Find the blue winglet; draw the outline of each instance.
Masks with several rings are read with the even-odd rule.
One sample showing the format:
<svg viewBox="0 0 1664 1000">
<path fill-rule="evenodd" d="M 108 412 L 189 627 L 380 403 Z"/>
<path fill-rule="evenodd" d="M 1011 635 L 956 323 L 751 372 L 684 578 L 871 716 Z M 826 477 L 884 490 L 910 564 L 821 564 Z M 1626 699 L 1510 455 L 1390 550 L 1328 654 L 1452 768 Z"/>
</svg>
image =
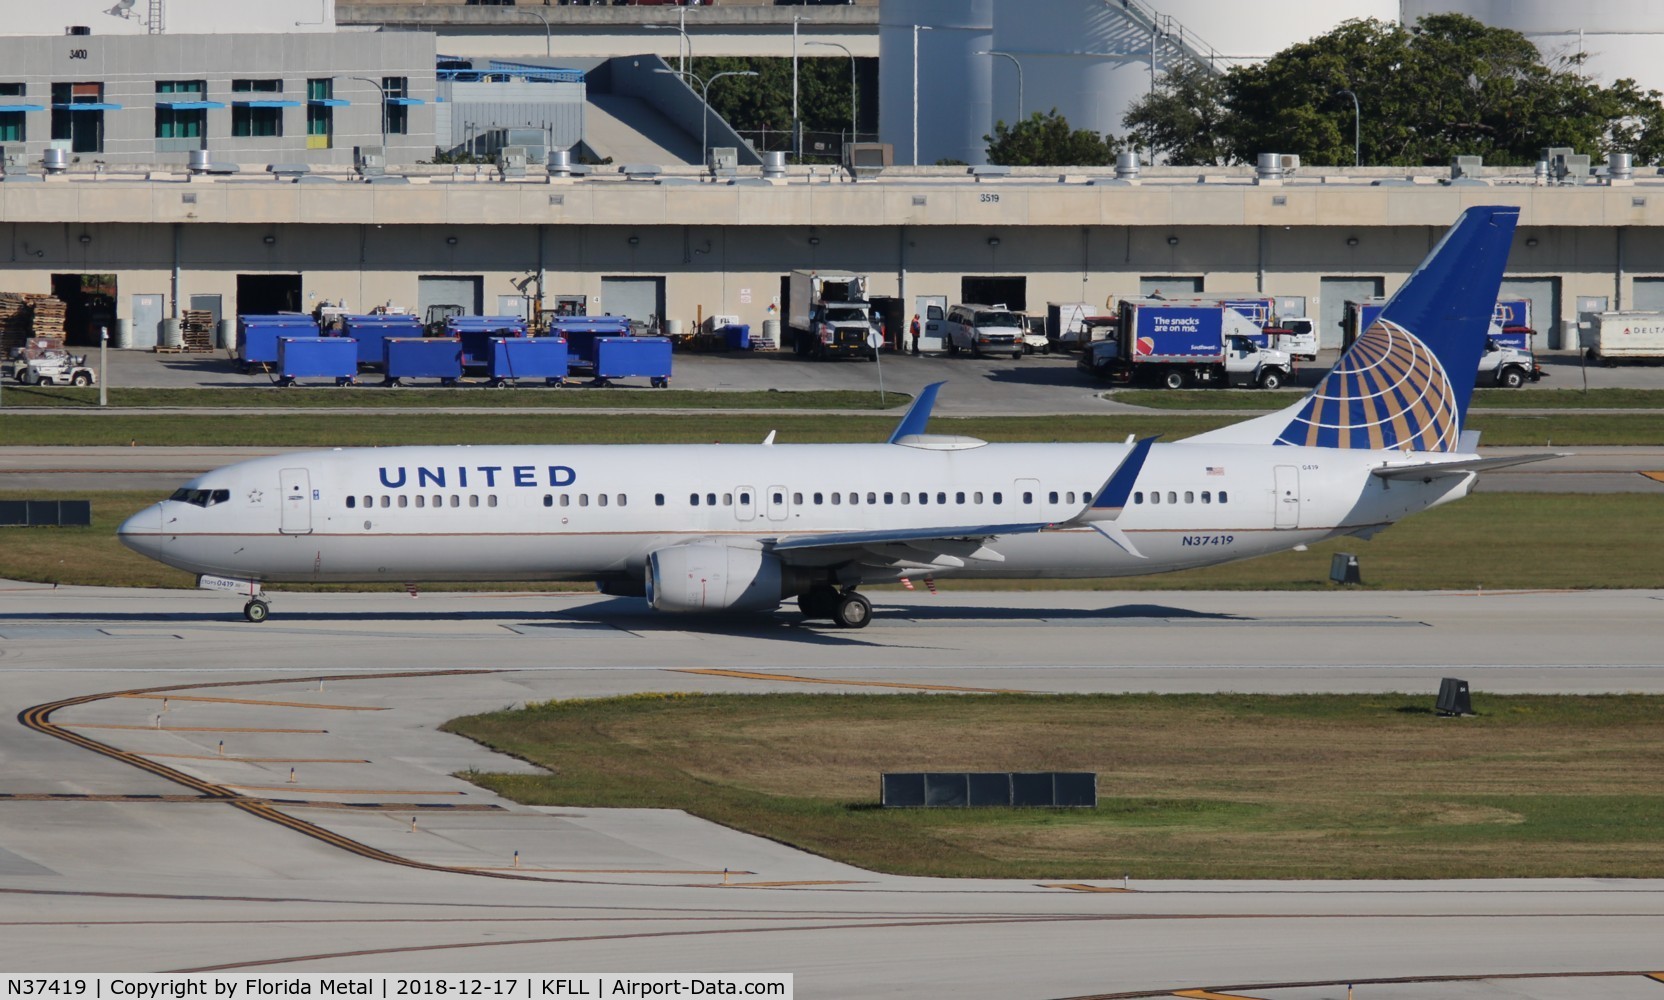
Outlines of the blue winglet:
<svg viewBox="0 0 1664 1000">
<path fill-rule="evenodd" d="M 1130 498 L 1133 488 L 1157 436 L 1151 436 L 1138 441 L 1099 491 L 1089 511 L 1101 518 L 1105 516 L 1112 518 L 1120 513 Z"/>
<path fill-rule="evenodd" d="M 887 443 L 894 444 L 905 437 L 924 433 L 939 389 L 945 382 L 930 383 L 923 388 L 888 439 Z"/>
</svg>

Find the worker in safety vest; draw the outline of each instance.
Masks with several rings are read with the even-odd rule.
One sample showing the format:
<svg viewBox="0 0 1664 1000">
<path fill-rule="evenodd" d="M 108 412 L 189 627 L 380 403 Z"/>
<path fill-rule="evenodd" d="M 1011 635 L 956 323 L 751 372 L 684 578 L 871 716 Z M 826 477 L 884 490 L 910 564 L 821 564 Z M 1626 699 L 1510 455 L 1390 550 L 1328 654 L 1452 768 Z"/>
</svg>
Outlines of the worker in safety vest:
<svg viewBox="0 0 1664 1000">
<path fill-rule="evenodd" d="M 914 314 L 910 325 L 911 345 L 911 354 L 917 357 L 920 353 L 920 343 L 921 329 L 920 318 L 918 314 Z"/>
</svg>

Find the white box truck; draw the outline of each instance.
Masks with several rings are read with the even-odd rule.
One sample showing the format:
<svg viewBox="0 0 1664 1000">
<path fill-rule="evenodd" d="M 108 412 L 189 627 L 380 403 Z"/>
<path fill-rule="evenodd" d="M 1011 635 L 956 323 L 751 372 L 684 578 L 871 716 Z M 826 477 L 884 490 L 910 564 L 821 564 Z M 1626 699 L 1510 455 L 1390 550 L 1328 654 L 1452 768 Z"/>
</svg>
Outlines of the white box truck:
<svg viewBox="0 0 1664 1000">
<path fill-rule="evenodd" d="M 796 354 L 807 355 L 816 349 L 823 319 L 823 307 L 835 305 L 844 308 L 840 315 L 855 309 L 870 314 L 871 308 L 868 296 L 868 277 L 848 270 L 793 270 L 790 276 L 788 324 Z M 852 345 L 848 348 L 851 352 L 865 353 L 865 339 L 862 335 L 859 347 Z M 834 344 L 835 354 L 842 344 Z"/>
<path fill-rule="evenodd" d="M 1607 362 L 1653 360 L 1664 360 L 1664 312 L 1607 312 L 1598 314 L 1594 320 L 1594 342 L 1588 349 L 1588 358 Z"/>
</svg>

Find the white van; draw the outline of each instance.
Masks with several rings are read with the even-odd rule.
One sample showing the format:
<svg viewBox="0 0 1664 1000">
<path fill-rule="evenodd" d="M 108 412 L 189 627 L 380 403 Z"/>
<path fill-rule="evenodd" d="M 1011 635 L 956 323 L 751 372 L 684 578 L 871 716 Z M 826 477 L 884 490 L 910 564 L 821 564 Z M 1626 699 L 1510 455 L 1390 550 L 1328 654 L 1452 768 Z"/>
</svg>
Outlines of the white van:
<svg viewBox="0 0 1664 1000">
<path fill-rule="evenodd" d="M 949 355 L 965 350 L 977 357 L 985 353 L 1008 353 L 1014 358 L 1021 358 L 1024 352 L 1025 327 L 1021 316 L 1011 311 L 1004 305 L 960 304 L 951 307 L 942 325 L 943 338 Z"/>
</svg>

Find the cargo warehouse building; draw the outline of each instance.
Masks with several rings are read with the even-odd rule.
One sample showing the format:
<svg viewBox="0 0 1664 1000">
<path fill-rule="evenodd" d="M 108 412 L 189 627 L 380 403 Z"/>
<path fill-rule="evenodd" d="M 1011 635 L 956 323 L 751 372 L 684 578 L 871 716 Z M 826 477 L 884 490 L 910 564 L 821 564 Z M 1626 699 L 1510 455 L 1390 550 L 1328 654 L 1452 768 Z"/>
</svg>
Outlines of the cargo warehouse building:
<svg viewBox="0 0 1664 1000">
<path fill-rule="evenodd" d="M 1104 302 L 1151 292 L 1261 292 L 1281 297 L 1283 313 L 1318 316 L 1324 342 L 1337 347 L 1343 301 L 1394 290 L 1464 206 L 1508 202 L 1524 209 L 1504 292 L 1532 299 L 1539 350 L 1575 350 L 1579 317 L 1598 310 L 1664 308 L 1664 180 L 1542 186 L 1526 170 L 1484 177 L 1488 184 L 1443 185 L 1430 175 L 1406 183 L 1402 171 L 1322 171 L 1275 180 L 1240 171 L 1149 170 L 1135 183 L 1045 170 L 977 179 L 961 168 L 891 168 L 871 180 L 797 166 L 778 179 L 746 167 L 731 181 L 702 180 L 690 167 L 682 176 L 632 176 L 604 167 L 588 178 L 551 177 L 540 167 L 505 179 L 490 169 L 424 167 L 395 182 L 366 183 L 346 168 L 326 181 L 256 174 L 122 173 L 82 164 L 32 181 L 0 183 L 0 229 L 9 244 L 5 292 L 57 292 L 69 300 L 71 337 L 85 341 L 88 314 L 72 297 L 94 275 L 137 347 L 156 342 L 158 323 L 188 308 L 231 314 L 309 308 L 326 299 L 359 311 L 387 302 L 419 311 L 431 304 L 456 304 L 471 312 L 524 313 L 541 286 L 546 309 L 560 297 L 582 298 L 588 312 L 692 320 L 700 314 L 733 314 L 756 329 L 768 318 L 787 315 L 786 276 L 796 267 L 867 272 L 896 329 L 926 295 L 1039 309 L 1048 301 Z"/>
</svg>

